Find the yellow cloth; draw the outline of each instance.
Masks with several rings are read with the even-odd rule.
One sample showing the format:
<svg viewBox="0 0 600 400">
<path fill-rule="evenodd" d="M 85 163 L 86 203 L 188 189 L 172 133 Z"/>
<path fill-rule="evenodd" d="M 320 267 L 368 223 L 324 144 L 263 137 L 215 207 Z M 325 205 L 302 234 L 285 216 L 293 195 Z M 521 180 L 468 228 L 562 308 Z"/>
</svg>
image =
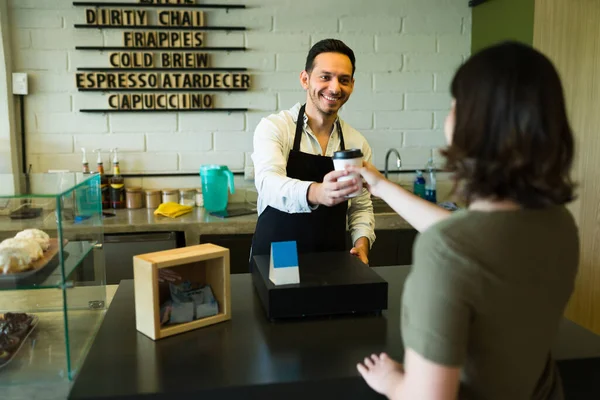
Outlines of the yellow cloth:
<svg viewBox="0 0 600 400">
<path fill-rule="evenodd" d="M 190 212 L 193 210 L 193 206 L 186 206 L 173 202 L 161 203 L 158 208 L 154 211 L 154 215 L 161 215 L 172 218 L 175 218 Z"/>
</svg>

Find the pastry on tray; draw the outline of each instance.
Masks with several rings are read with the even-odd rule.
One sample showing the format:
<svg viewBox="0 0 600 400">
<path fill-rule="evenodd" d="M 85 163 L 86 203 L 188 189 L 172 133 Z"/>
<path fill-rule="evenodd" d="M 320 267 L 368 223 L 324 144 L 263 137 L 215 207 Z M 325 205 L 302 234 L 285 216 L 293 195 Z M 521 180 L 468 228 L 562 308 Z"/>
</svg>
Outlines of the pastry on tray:
<svg viewBox="0 0 600 400">
<path fill-rule="evenodd" d="M 2 366 L 9 362 L 19 349 L 21 345 L 35 325 L 36 319 L 34 315 L 23 313 L 7 313 L 3 315 L 0 313 L 0 366 Z"/>
<path fill-rule="evenodd" d="M 43 251 L 41 247 L 37 241 L 32 239 L 25 239 L 9 238 L 11 239 L 6 239 L 0 243 L 0 248 L 20 248 L 25 249 L 28 253 L 32 262 L 33 261 L 43 257 Z"/>
<path fill-rule="evenodd" d="M 31 239 L 35 240 L 39 244 L 43 251 L 45 251 L 49 248 L 50 244 L 50 239 L 48 234 L 41 230 L 37 229 L 26 229 L 16 234 L 14 238 L 21 239 Z"/>
<path fill-rule="evenodd" d="M 0 334 L 0 351 L 3 351 L 12 352 L 17 349 L 18 346 L 20 342 L 20 338 L 18 336 L 10 335 Z"/>
<path fill-rule="evenodd" d="M 3 274 L 9 274 L 22 272 L 27 270 L 31 268 L 30 264 L 32 260 L 29 254 L 26 249 L 20 248 L 16 248 L 7 247 L 3 248 L 0 248 L 0 272 Z"/>
<path fill-rule="evenodd" d="M 13 238 L 6 239 L 0 242 L 0 275 L 14 274 L 26 271 L 36 267 L 31 264 L 44 257 L 44 252 L 50 249 L 50 239 L 48 234 L 41 230 L 37 229 L 26 229 L 21 231 Z"/>
<path fill-rule="evenodd" d="M 27 332 L 33 321 L 33 316 L 23 313 L 6 313 L 3 318 L 0 318 L 0 335 L 11 335 L 20 337 L 24 336 Z"/>
</svg>

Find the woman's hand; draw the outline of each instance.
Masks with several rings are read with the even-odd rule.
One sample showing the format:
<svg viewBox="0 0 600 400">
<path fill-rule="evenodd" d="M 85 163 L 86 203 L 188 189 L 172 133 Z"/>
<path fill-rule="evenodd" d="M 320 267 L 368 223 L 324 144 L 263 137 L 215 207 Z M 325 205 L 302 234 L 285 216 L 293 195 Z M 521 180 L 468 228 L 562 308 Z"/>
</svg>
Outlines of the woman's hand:
<svg viewBox="0 0 600 400">
<path fill-rule="evenodd" d="M 386 178 L 370 163 L 364 161 L 362 167 L 349 166 L 345 168 L 352 173 L 357 173 L 361 175 L 365 182 L 366 186 L 370 193 L 374 195 L 379 197 L 378 191 L 381 186 L 382 182 L 386 181 Z"/>
</svg>

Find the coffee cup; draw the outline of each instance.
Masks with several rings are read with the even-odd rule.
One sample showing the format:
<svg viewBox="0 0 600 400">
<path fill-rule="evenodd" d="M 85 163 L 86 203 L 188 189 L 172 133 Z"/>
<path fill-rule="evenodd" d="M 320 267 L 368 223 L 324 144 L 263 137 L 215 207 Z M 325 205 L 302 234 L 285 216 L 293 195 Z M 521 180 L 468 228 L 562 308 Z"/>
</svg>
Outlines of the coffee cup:
<svg viewBox="0 0 600 400">
<path fill-rule="evenodd" d="M 352 166 L 361 167 L 363 162 L 363 152 L 359 149 L 349 149 L 335 152 L 334 151 L 333 158 L 334 167 L 336 171 L 345 170 L 347 166 Z M 350 198 L 355 197 L 361 194 L 362 190 L 362 180 L 360 175 L 356 173 L 352 173 L 339 178 L 338 182 L 346 181 L 355 178 L 359 187 L 357 191 L 349 194 L 345 197 Z"/>
</svg>

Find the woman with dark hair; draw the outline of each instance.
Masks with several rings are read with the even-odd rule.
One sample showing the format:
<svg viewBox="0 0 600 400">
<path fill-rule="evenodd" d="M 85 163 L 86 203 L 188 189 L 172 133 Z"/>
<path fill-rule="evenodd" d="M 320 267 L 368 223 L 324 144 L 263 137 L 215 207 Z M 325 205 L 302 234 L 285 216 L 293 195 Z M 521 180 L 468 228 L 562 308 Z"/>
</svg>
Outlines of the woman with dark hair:
<svg viewBox="0 0 600 400">
<path fill-rule="evenodd" d="M 562 86 L 556 70 L 545 56 L 528 46 L 508 41 L 473 55 L 457 72 L 451 85 L 452 107 L 445 123 L 447 169 L 454 174 L 459 192 L 467 202 L 468 208 L 452 214 L 413 195 L 387 180 L 370 163 L 358 169 L 372 194 L 382 198 L 421 233 L 415 244 L 413 268 L 405 284 L 402 309 L 402 333 L 405 349 L 403 366 L 384 354 L 368 356 L 357 368 L 368 384 L 376 391 L 394 399 L 563 399 L 560 378 L 550 353 L 564 309 L 573 290 L 579 255 L 578 228 L 564 205 L 573 199 L 574 186 L 569 175 L 573 158 L 573 139 L 566 113 Z"/>
</svg>

